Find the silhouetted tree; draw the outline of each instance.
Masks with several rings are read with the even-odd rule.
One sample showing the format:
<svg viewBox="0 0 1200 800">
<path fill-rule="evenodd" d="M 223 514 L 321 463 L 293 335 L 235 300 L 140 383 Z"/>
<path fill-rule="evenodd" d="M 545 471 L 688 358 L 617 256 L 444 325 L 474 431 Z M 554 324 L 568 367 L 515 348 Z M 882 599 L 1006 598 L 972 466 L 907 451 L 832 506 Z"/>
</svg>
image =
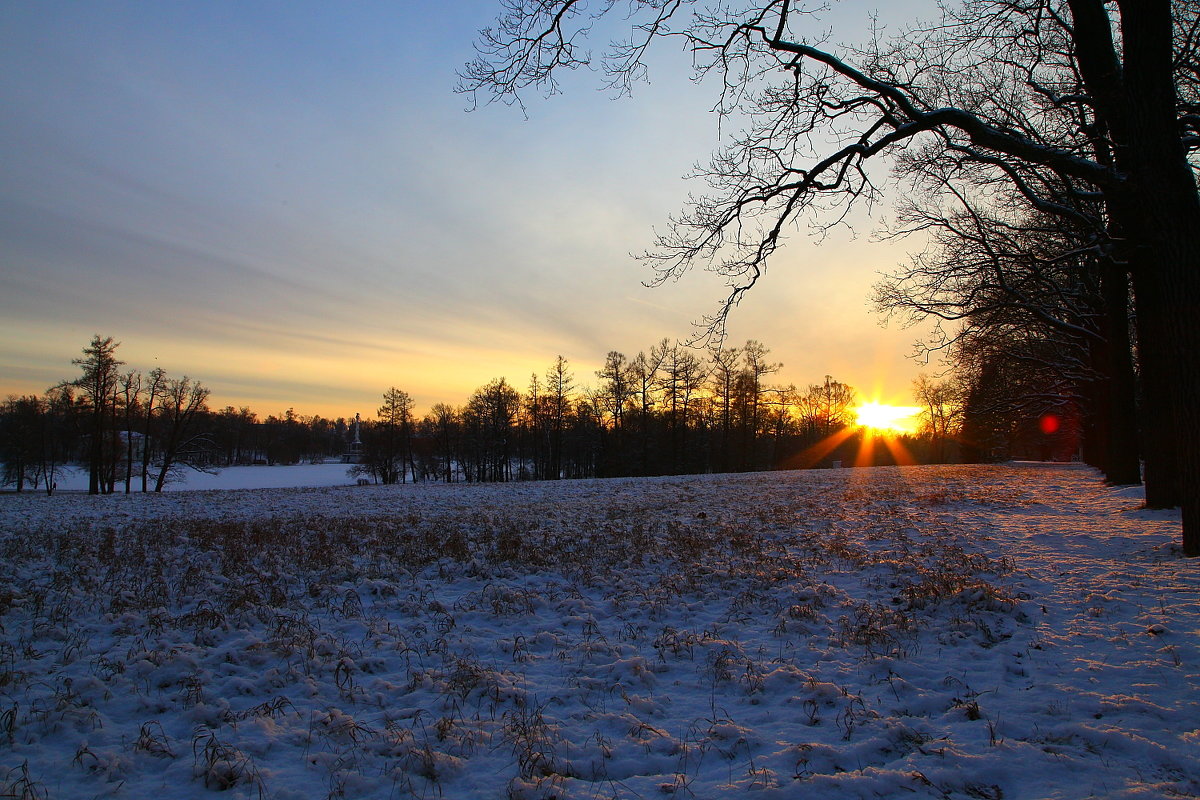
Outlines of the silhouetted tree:
<svg viewBox="0 0 1200 800">
<path fill-rule="evenodd" d="M 148 373 L 144 382 L 143 420 L 141 462 L 140 468 L 142 493 L 149 492 L 149 475 L 154 449 L 157 445 L 157 437 L 156 414 L 160 401 L 164 395 L 168 379 L 165 370 L 161 368 L 154 368 Z"/>
<path fill-rule="evenodd" d="M 210 392 L 208 388 L 184 375 L 181 379 L 166 379 L 158 408 L 158 412 L 162 425 L 160 463 L 154 491 L 161 492 L 173 467 L 179 464 L 197 466 L 199 453 L 211 443 L 210 438 L 196 430 L 197 419 L 206 409 L 206 402 Z"/>
<path fill-rule="evenodd" d="M 656 396 L 660 388 L 659 371 L 667 344 L 665 340 L 651 348 L 649 358 L 643 350 L 628 364 L 627 371 L 636 437 L 638 442 L 636 466 L 631 472 L 641 475 L 651 474 L 650 456 L 653 448 Z"/>
<path fill-rule="evenodd" d="M 663 398 L 669 442 L 668 470 L 673 473 L 693 471 L 696 467 L 688 457 L 689 433 L 697 416 L 695 409 L 700 392 L 704 385 L 707 375 L 704 365 L 691 349 L 675 343 L 667 351 L 663 360 L 664 377 L 662 382 Z"/>
<path fill-rule="evenodd" d="M 136 446 L 141 434 L 135 431 L 135 421 L 139 416 L 142 385 L 142 374 L 136 370 L 132 370 L 120 376 L 117 398 L 123 422 L 124 466 L 124 494 L 131 494 L 134 470 Z"/>
<path fill-rule="evenodd" d="M 549 439 L 549 457 L 546 477 L 556 480 L 563 477 L 564 450 L 566 434 L 572 407 L 574 378 L 570 371 L 567 359 L 560 355 L 547 370 L 545 380 L 546 389 L 544 407 Z"/>
<path fill-rule="evenodd" d="M 86 402 L 75 396 L 70 386 L 65 385 L 52 388 L 45 394 L 45 413 L 40 416 L 39 430 L 41 445 L 39 449 L 40 461 L 38 468 L 38 475 L 48 496 L 57 490 L 57 478 L 59 469 L 71 459 L 81 431 L 81 422 L 90 416 Z"/>
<path fill-rule="evenodd" d="M 811 414 L 809 424 L 818 437 L 825 438 L 844 429 L 853 423 L 853 409 L 856 404 L 857 394 L 853 388 L 826 375 L 822 384 L 811 384 L 808 389 L 804 408 Z"/>
<path fill-rule="evenodd" d="M 530 476 L 536 480 L 545 478 L 548 471 L 547 456 L 549 445 L 547 441 L 548 436 L 541 380 L 536 373 L 531 373 L 529 388 L 523 399 L 524 405 L 521 426 L 523 430 L 519 440 L 530 445 L 528 456 L 521 450 L 518 455 L 518 460 L 524 463 L 527 457 L 532 469 Z"/>
<path fill-rule="evenodd" d="M 384 403 L 377 411 L 378 421 L 364 441 L 365 464 L 376 476 L 381 483 L 390 484 L 405 481 L 411 461 L 412 407 L 411 395 L 392 386 L 383 395 Z"/>
<path fill-rule="evenodd" d="M 501 377 L 474 391 L 462 414 L 464 431 L 468 438 L 467 451 L 469 460 L 474 467 L 472 474 L 475 481 L 506 481 L 512 479 L 512 443 L 513 426 L 520 409 L 520 394 Z"/>
<path fill-rule="evenodd" d="M 73 359 L 72 363 L 82 369 L 83 375 L 70 384 L 80 390 L 80 397 L 89 409 L 88 444 L 89 494 L 98 494 L 112 489 L 106 480 L 111 474 L 112 466 L 110 434 L 114 429 L 113 411 L 119 375 L 118 368 L 124 363 L 116 358 L 115 353 L 120 344 L 111 337 L 103 338 L 96 334 L 89 345 L 83 349 L 84 358 Z"/>
<path fill-rule="evenodd" d="M 741 350 L 743 365 L 740 377 L 740 383 L 744 400 L 742 409 L 743 449 L 744 469 L 762 469 L 769 465 L 762 462 L 757 451 L 757 444 L 763 431 L 765 396 L 771 389 L 762 382 L 765 377 L 779 371 L 783 364 L 769 362 L 766 358 L 770 350 L 756 340 L 748 340 Z"/>
<path fill-rule="evenodd" d="M 437 403 L 425 419 L 426 423 L 435 444 L 434 451 L 438 474 L 444 482 L 449 483 L 454 480 L 456 455 L 461 442 L 461 423 L 459 413 L 450 405 L 443 403 Z"/>
<path fill-rule="evenodd" d="M 937 380 L 921 373 L 913 382 L 914 399 L 923 407 L 921 414 L 922 434 L 927 437 L 929 444 L 928 459 L 936 463 L 945 462 L 949 456 L 948 447 L 957 436 L 963 410 L 963 393 L 960 383 L 952 378 Z"/>
<path fill-rule="evenodd" d="M 3 485 L 13 485 L 18 493 L 23 491 L 27 483 L 36 481 L 42 443 L 41 430 L 45 422 L 44 417 L 49 413 L 48 404 L 41 398 L 36 396 L 8 397 L 0 409 L 0 457 L 4 465 Z"/>
<path fill-rule="evenodd" d="M 729 471 L 733 469 L 732 447 L 732 436 L 736 398 L 737 380 L 739 373 L 740 350 L 736 348 L 716 348 L 710 351 L 710 367 L 709 372 L 715 408 L 719 418 L 719 440 L 717 462 L 718 468 L 722 471 Z"/>
<path fill-rule="evenodd" d="M 257 416 L 247 407 L 236 408 L 232 406 L 226 406 L 209 418 L 215 449 L 221 456 L 222 463 L 226 466 L 230 466 L 252 462 L 256 456 L 254 445 L 254 428 L 257 423 Z"/>
<path fill-rule="evenodd" d="M 625 424 L 626 408 L 632 393 L 628 359 L 623 353 L 611 351 L 607 354 L 603 367 L 595 373 L 601 383 L 594 395 L 593 408 L 601 413 L 603 422 L 601 444 L 602 449 L 601 462 L 603 475 L 627 474 L 627 462 Z"/>
<path fill-rule="evenodd" d="M 906 161 L 906 169 L 923 190 L 913 193 L 900 206 L 900 218 L 907 229 L 927 232 L 927 248 L 875 287 L 875 301 L 883 311 L 910 319 L 937 319 L 939 335 L 924 347 L 943 351 L 952 365 L 958 340 L 998 332 L 999 342 L 1008 341 L 1010 328 L 1036 330 L 1040 337 L 1058 339 L 1062 351 L 1075 355 L 1061 362 L 1080 393 L 1089 438 L 1084 454 L 1115 483 L 1140 483 L 1134 377 L 1130 348 L 1127 276 L 1113 259 L 1102 204 L 1080 197 L 1068 181 L 1049 174 L 1043 193 L 1074 212 L 1072 218 L 1042 212 L 1030 213 L 1008 181 L 981 170 L 965 154 L 953 153 L 938 159 L 923 157 Z M 948 332 L 941 323 L 953 323 L 957 328 Z"/>
</svg>

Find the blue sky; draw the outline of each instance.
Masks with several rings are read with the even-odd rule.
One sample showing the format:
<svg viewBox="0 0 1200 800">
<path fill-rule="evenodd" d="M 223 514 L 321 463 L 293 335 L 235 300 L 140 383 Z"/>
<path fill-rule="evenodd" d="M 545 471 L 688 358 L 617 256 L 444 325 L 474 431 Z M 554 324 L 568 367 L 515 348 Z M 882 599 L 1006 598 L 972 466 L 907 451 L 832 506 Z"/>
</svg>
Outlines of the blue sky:
<svg viewBox="0 0 1200 800">
<path fill-rule="evenodd" d="M 213 388 L 213 405 L 249 405 L 260 413 L 371 414 L 388 385 L 407 389 L 423 409 L 436 402 L 462 403 L 473 388 L 501 375 L 520 388 L 562 353 L 585 385 L 610 349 L 632 356 L 663 338 L 683 338 L 723 294 L 719 280 L 700 271 L 654 290 L 643 288 L 649 270 L 631 257 L 700 185 L 682 178 L 720 142 L 708 89 L 688 82 L 686 56 L 667 51 L 632 99 L 611 100 L 593 74 L 572 75 L 560 97 L 529 101 L 527 119 L 516 109 L 495 104 L 467 114 L 468 98 L 454 94 L 455 72 L 470 56 L 474 33 L 496 13 L 492 2 L 394 2 L 57 2 L 0 4 L 0 317 L 0 395 L 37 392 L 74 373 L 70 361 L 94 333 L 114 336 L 130 366 L 192 375 Z M 832 375 L 886 401 L 906 403 L 910 380 L 922 367 L 906 359 L 915 332 L 881 328 L 865 299 L 872 281 L 904 257 L 904 246 L 874 244 L 861 225 L 857 239 L 839 232 L 819 244 L 799 234 L 732 318 L 731 342 L 757 337 L 785 364 L 779 380 L 804 384 Z M 843 2 L 833 22 L 858 39 L 874 3 Z"/>
</svg>

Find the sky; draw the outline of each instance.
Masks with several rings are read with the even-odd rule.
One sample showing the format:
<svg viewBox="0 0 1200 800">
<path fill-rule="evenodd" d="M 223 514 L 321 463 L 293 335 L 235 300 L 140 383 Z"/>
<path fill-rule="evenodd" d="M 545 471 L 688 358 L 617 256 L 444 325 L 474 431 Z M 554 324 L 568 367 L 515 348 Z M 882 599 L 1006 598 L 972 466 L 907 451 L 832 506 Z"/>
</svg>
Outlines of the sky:
<svg viewBox="0 0 1200 800">
<path fill-rule="evenodd" d="M 474 389 L 499 376 L 521 389 L 563 354 L 581 385 L 592 385 L 608 350 L 633 356 L 664 338 L 682 341 L 725 294 L 718 277 L 697 270 L 655 289 L 643 286 L 653 273 L 634 257 L 702 185 L 684 177 L 721 143 L 711 87 L 690 82 L 686 54 L 660 51 L 649 79 L 631 98 L 614 99 L 594 73 L 571 74 L 559 97 L 529 97 L 526 112 L 497 103 L 475 109 L 453 89 L 477 32 L 496 15 L 498 0 L 401 0 L 345 3 L 180 1 L 0 3 L 0 300 L 0 396 L 37 393 L 76 374 L 71 362 L 94 335 L 113 336 L 128 367 L 189 375 L 211 387 L 210 406 L 248 406 L 260 414 L 372 415 L 390 385 L 409 391 L 420 411 L 440 402 L 463 404 Z M 869 307 L 870 286 L 919 245 L 876 241 L 866 218 L 819 241 L 798 231 L 730 319 L 730 344 L 757 338 L 783 366 L 774 380 L 804 386 L 830 376 L 856 387 L 864 398 L 909 404 L 913 377 L 938 368 L 908 358 L 921 331 L 889 326 Z M 884 25 L 910 21 L 931 4 L 844 1 L 827 19 L 839 39 L 862 40 L 872 9 L 885 4 Z"/>
</svg>

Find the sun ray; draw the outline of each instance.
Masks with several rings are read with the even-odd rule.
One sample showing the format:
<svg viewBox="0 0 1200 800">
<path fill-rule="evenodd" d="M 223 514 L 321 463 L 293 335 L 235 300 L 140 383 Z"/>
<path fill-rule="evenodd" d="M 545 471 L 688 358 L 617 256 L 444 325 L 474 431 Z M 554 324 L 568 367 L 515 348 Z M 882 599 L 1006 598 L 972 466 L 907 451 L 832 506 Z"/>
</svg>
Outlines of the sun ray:
<svg viewBox="0 0 1200 800">
<path fill-rule="evenodd" d="M 916 464 L 916 460 L 900 440 L 895 437 L 883 437 L 883 443 L 890 453 L 895 463 L 900 466 L 912 466 Z"/>
<path fill-rule="evenodd" d="M 876 436 L 875 429 L 868 427 L 862 427 L 862 437 L 861 437 L 855 459 L 854 466 L 859 467 L 873 466 L 875 461 L 875 444 Z"/>
<path fill-rule="evenodd" d="M 835 451 L 839 446 L 854 435 L 855 429 L 851 427 L 846 427 L 830 435 L 791 458 L 786 465 L 788 469 L 805 469 L 817 466 L 829 455 Z"/>
</svg>

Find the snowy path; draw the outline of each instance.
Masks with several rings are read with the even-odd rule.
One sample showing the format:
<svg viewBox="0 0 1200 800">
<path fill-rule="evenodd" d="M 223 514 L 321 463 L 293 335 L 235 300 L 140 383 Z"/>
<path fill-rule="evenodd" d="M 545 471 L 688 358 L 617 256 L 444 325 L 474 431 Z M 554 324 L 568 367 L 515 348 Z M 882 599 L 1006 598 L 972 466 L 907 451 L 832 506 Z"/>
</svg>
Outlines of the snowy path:
<svg viewBox="0 0 1200 800">
<path fill-rule="evenodd" d="M 713 798 L 745 793 L 764 798 L 1048 798 L 1200 796 L 1200 568 L 1176 556 L 1177 514 L 1138 511 L 1136 497 L 1103 486 L 1089 470 L 1068 465 L 870 469 L 492 486 L 418 486 L 184 493 L 155 497 L 1 497 L 0 521 L 0 796 L 158 798 L 223 796 L 261 798 Z"/>
<path fill-rule="evenodd" d="M 995 545 L 1011 554 L 1027 577 L 1020 582 L 1031 597 L 1035 627 L 1025 632 L 1023 667 L 1030 690 L 1056 689 L 1042 715 L 1033 706 L 1016 721 L 1010 713 L 1000 733 L 1036 744 L 1065 763 L 1084 762 L 1093 754 L 1103 765 L 1126 759 L 1139 780 L 1162 785 L 1194 774 L 1200 712 L 1200 568 L 1177 557 L 1178 515 L 1139 510 L 1140 498 L 1126 490 L 1091 487 L 1080 493 L 1075 475 L 1063 469 L 1061 479 L 1042 482 L 1037 501 L 1006 513 L 988 513 L 981 527 L 995 531 Z M 1100 797 L 1119 795 L 1121 784 L 1079 763 L 1079 782 Z M 1180 728 L 1189 747 L 1176 747 Z"/>
</svg>

